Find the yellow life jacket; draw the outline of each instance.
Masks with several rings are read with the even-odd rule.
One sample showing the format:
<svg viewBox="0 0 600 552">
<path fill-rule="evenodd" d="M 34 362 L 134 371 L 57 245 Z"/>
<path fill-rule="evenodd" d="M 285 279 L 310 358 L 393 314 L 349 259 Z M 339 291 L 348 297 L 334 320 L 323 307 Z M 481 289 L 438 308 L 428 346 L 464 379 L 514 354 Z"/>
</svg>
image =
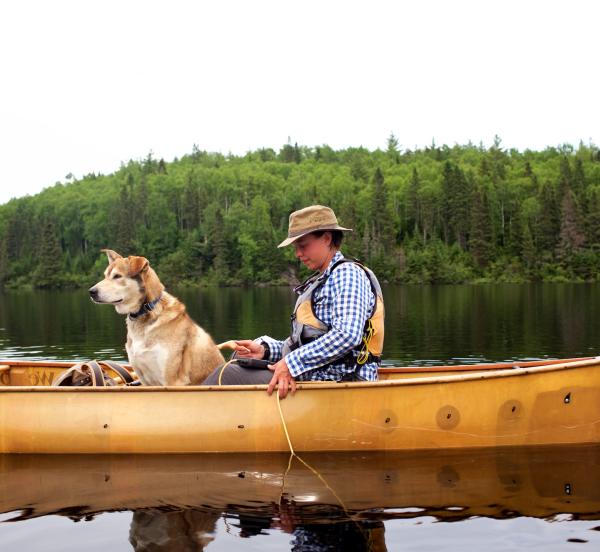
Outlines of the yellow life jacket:
<svg viewBox="0 0 600 552">
<path fill-rule="evenodd" d="M 344 263 L 349 262 L 354 263 L 364 271 L 368 278 L 375 298 L 374 308 L 365 324 L 362 343 L 349 353 L 353 355 L 357 353 L 356 362 L 361 365 L 371 361 L 379 362 L 383 350 L 384 336 L 384 303 L 380 285 L 374 273 L 367 267 L 355 260 L 344 258 L 335 263 L 331 268 L 328 274 L 321 274 L 311 277 L 299 287 L 300 291 L 292 317 L 292 333 L 284 344 L 283 356 L 302 345 L 310 342 L 327 333 L 330 329 L 324 322 L 317 318 L 314 312 L 314 294 L 325 282 L 335 268 Z"/>
</svg>

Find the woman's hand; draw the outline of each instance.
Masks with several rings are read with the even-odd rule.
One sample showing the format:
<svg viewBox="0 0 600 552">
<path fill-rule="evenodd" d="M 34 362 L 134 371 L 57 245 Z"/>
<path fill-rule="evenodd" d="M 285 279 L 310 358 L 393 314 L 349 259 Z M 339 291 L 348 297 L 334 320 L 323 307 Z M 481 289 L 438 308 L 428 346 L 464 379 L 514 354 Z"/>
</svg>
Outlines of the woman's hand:
<svg viewBox="0 0 600 552">
<path fill-rule="evenodd" d="M 261 344 L 251 340 L 235 340 L 235 347 L 234 351 L 237 356 L 241 358 L 251 358 L 260 360 L 264 358 L 265 350 L 264 346 Z"/>
<path fill-rule="evenodd" d="M 268 387 L 267 392 L 270 396 L 277 385 L 278 388 L 279 398 L 284 399 L 287 395 L 289 389 L 293 395 L 296 391 L 296 384 L 295 380 L 291 375 L 286 362 L 284 358 L 276 363 L 267 367 L 274 372 L 273 376 Z"/>
</svg>

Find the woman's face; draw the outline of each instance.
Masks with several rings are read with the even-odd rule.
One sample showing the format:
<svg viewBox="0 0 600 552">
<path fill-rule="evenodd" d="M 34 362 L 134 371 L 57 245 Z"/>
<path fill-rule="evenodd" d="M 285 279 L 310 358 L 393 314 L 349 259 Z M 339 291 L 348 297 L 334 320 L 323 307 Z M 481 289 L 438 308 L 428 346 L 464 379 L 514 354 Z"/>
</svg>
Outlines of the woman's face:
<svg viewBox="0 0 600 552">
<path fill-rule="evenodd" d="M 318 238 L 313 234 L 305 235 L 294 242 L 295 254 L 296 258 L 302 262 L 311 270 L 315 270 L 324 271 L 332 255 L 331 242 L 331 232 L 326 232 Z"/>
</svg>

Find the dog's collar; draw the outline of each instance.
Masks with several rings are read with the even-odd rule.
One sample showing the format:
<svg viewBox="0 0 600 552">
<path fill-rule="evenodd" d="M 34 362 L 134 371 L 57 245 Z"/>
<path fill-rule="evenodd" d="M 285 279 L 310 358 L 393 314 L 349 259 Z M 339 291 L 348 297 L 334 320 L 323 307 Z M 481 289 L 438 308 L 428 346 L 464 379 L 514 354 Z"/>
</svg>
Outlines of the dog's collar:
<svg viewBox="0 0 600 552">
<path fill-rule="evenodd" d="M 156 306 L 159 302 L 162 297 L 162 293 L 158 298 L 150 302 L 144 303 L 138 311 L 134 313 L 130 313 L 128 315 L 131 319 L 135 319 L 139 317 L 152 311 Z"/>
</svg>

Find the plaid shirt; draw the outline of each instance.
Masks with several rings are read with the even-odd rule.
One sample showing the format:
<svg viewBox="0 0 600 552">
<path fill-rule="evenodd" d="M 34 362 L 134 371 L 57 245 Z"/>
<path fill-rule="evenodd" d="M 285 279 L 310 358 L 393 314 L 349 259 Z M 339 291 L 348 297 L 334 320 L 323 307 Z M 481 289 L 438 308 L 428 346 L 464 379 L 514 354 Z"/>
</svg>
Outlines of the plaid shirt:
<svg viewBox="0 0 600 552">
<path fill-rule="evenodd" d="M 360 380 L 376 381 L 378 364 L 374 362 L 365 364 L 354 370 L 355 365 L 348 367 L 342 360 L 346 354 L 361 343 L 365 324 L 374 307 L 376 299 L 372 291 L 369 279 L 363 270 L 354 263 L 343 263 L 331 273 L 331 267 L 345 256 L 337 251 L 324 273 L 329 276 L 323 285 L 316 290 L 313 296 L 314 315 L 331 329 L 327 333 L 315 340 L 294 350 L 286 356 L 286 362 L 292 376 L 300 381 L 339 381 L 347 374 L 355 372 Z M 268 344 L 270 351 L 269 361 L 275 362 L 281 359 L 283 342 L 267 336 L 258 338 Z"/>
</svg>

